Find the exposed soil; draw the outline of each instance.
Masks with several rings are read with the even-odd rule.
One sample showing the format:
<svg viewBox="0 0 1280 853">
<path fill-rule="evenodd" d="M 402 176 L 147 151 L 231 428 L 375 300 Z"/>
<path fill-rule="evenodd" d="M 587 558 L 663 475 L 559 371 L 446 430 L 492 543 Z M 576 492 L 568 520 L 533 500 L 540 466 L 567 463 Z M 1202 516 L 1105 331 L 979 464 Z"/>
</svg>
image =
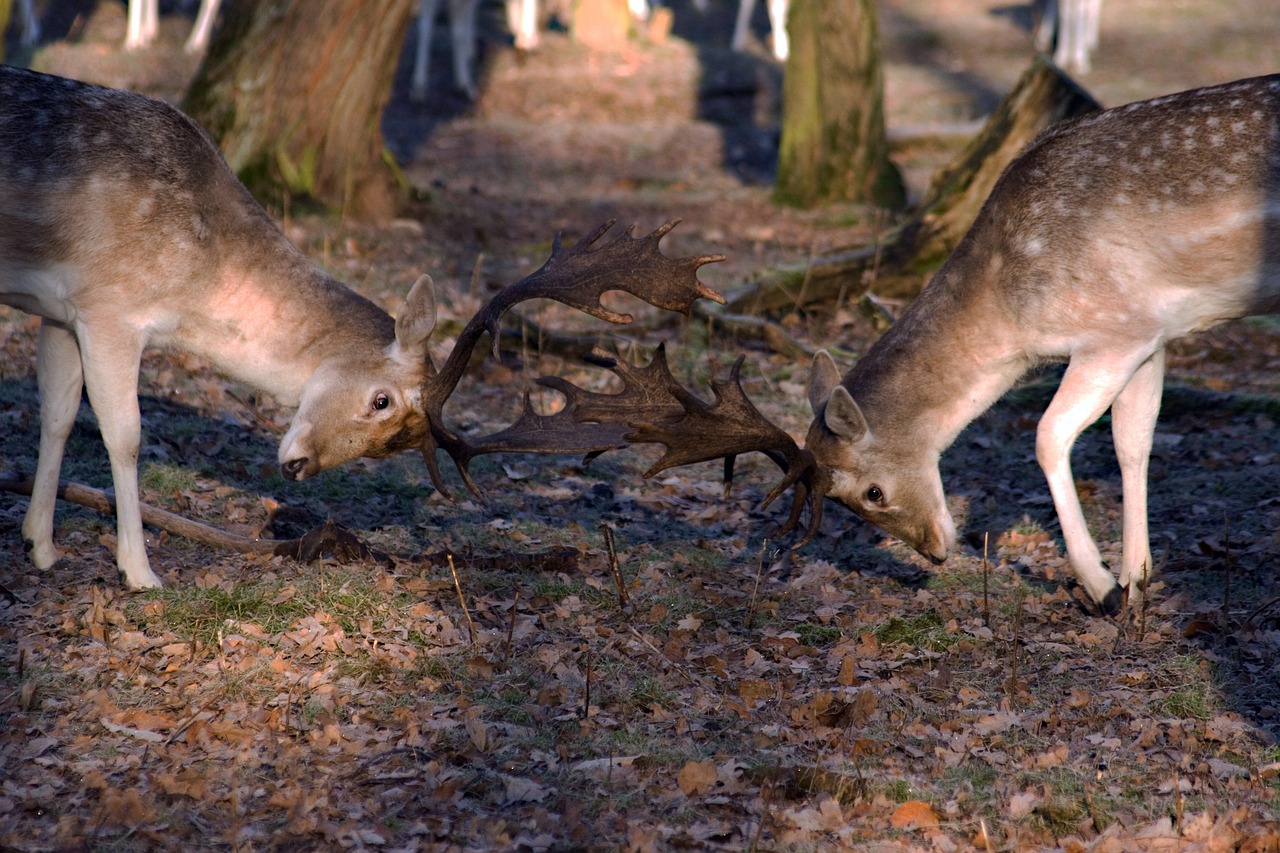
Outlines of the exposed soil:
<svg viewBox="0 0 1280 853">
<path fill-rule="evenodd" d="M 150 353 L 143 364 L 144 496 L 215 524 L 257 531 L 268 519 L 261 498 L 282 499 L 308 523 L 332 518 L 393 555 L 393 565 L 310 565 L 221 554 L 159 535 L 151 559 L 170 589 L 143 597 L 121 593 L 111 560 L 112 523 L 77 508 L 60 512 L 58 537 L 67 557 L 52 573 L 31 572 L 20 547 L 23 500 L 0 495 L 0 847 L 23 849 L 706 849 L 1279 850 L 1280 494 L 1279 328 L 1266 319 L 1236 322 L 1175 345 L 1151 474 L 1151 521 L 1160 570 L 1148 606 L 1105 620 L 1086 613 L 1063 556 L 1047 488 L 1034 460 L 1033 429 L 1056 384 L 1052 371 L 1031 380 L 968 429 L 944 459 L 943 475 L 966 545 L 938 569 L 833 505 L 815 542 L 789 554 L 764 538 L 784 510 L 754 508 L 777 474 L 767 462 L 744 460 L 732 498 L 722 500 L 716 465 L 640 480 L 655 454 L 637 449 L 592 464 L 487 459 L 475 468 L 492 502 L 445 503 L 415 457 L 357 464 L 301 485 L 274 474 L 275 444 L 290 414 L 184 356 Z M 601 56 L 550 33 L 543 50 L 518 56 L 496 30 L 501 11 L 487 4 L 482 93 L 474 105 L 449 91 L 443 31 L 433 72 L 442 87 L 422 106 L 397 96 L 384 128 L 422 200 L 385 229 L 290 216 L 285 230 L 311 255 L 391 311 L 421 271 L 443 286 L 442 327 L 455 330 L 486 292 L 541 265 L 557 231 L 573 239 L 609 218 L 644 229 L 683 219 L 663 245 L 669 256 L 724 254 L 701 278 L 726 292 L 767 266 L 873 240 L 889 217 L 849 205 L 802 212 L 770 203 L 781 72 L 759 45 L 745 56 L 727 51 L 731 4 L 714 0 L 708 16 L 675 2 L 673 34 Z M 894 153 L 916 195 L 1030 63 L 1027 9 L 972 0 L 881 0 L 880 17 Z M 1106 0 L 1095 70 L 1079 80 L 1106 105 L 1280 69 L 1280 16 L 1260 13 L 1256 0 Z M 180 54 L 185 21 L 168 17 L 160 46 L 124 56 L 122 5 L 106 3 L 35 57 L 41 69 L 176 98 L 195 63 Z M 750 352 L 744 384 L 765 413 L 801 438 L 807 425 L 806 364 L 691 323 L 673 327 L 644 311 L 628 339 L 645 352 L 665 338 L 683 381 L 706 382 L 705 353 Z M 33 321 L 0 307 L 0 471 L 33 471 L 37 436 Z M 530 348 L 478 367 L 449 412 L 467 430 L 509 422 L 531 377 L 548 371 L 599 384 L 600 375 Z M 1074 455 L 1079 490 L 1105 558 L 1118 565 L 1120 490 L 1108 430 L 1091 429 Z M 847 305 L 778 318 L 801 343 L 857 357 L 878 331 Z M 86 404 L 63 474 L 107 487 L 105 455 Z M 600 528 L 613 528 L 631 602 L 620 609 Z M 600 324 L 548 308 L 528 316 L 550 327 L 596 330 Z M 460 581 L 432 554 L 458 554 Z"/>
</svg>

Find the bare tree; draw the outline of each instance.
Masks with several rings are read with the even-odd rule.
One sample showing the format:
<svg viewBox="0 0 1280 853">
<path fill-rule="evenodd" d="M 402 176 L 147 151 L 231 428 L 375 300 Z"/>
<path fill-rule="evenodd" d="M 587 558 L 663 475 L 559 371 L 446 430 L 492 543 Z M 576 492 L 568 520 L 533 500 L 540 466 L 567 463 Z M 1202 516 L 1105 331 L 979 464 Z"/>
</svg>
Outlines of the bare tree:
<svg viewBox="0 0 1280 853">
<path fill-rule="evenodd" d="M 807 207 L 830 201 L 860 201 L 896 209 L 906 204 L 903 180 L 889 159 L 885 127 L 883 74 L 881 67 L 874 0 L 793 0 L 787 24 L 791 45 L 783 86 L 783 119 L 776 192 L 779 202 Z"/>
<path fill-rule="evenodd" d="M 233 169 L 260 200 L 310 199 L 354 218 L 384 220 L 394 215 L 402 192 L 403 178 L 386 153 L 380 126 L 381 114 L 390 97 L 396 65 L 415 6 L 414 0 L 230 0 L 204 61 L 182 106 L 214 135 Z"/>
</svg>

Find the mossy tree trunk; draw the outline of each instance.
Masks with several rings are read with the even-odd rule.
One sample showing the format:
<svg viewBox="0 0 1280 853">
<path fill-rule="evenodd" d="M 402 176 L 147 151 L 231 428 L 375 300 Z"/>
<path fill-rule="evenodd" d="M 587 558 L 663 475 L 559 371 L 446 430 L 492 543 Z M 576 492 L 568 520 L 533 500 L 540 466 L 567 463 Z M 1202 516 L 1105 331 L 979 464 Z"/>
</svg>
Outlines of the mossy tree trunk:
<svg viewBox="0 0 1280 853">
<path fill-rule="evenodd" d="M 394 75 L 416 0 L 229 0 L 222 21 L 182 106 L 216 138 L 233 170 L 259 199 L 274 206 L 288 200 L 311 200 L 345 216 L 376 221 L 391 219 L 403 198 L 402 177 L 386 152 L 381 130 L 381 115 L 391 95 Z"/>
<path fill-rule="evenodd" d="M 791 48 L 784 75 L 782 132 L 775 194 L 778 202 L 807 208 L 829 202 L 862 202 L 897 210 L 905 205 L 905 188 L 899 172 L 890 161 L 884 110 L 884 83 L 879 51 L 875 0 L 793 0 L 787 26 Z"/>
</svg>

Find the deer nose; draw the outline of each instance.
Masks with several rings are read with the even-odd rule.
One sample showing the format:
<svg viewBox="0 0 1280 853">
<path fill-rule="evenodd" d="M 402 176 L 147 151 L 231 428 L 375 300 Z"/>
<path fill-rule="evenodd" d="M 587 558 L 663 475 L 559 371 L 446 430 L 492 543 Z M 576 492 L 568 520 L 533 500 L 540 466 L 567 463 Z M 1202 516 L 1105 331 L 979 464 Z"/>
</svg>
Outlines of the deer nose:
<svg viewBox="0 0 1280 853">
<path fill-rule="evenodd" d="M 308 460 L 304 457 L 299 457 L 288 461 L 281 464 L 281 469 L 283 476 L 290 480 L 298 480 L 306 466 Z"/>
</svg>

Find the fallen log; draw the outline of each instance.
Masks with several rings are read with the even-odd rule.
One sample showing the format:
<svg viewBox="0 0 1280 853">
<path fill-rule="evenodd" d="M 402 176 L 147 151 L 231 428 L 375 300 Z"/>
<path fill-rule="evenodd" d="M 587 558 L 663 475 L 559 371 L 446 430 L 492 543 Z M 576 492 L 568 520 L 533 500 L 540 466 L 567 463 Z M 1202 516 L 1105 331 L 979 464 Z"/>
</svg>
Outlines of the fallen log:
<svg viewBox="0 0 1280 853">
<path fill-rule="evenodd" d="M 853 247 L 818 256 L 807 263 L 774 267 L 763 272 L 756 281 L 728 295 L 724 314 L 770 315 L 846 297 L 857 298 L 868 292 L 889 299 L 909 299 L 918 293 L 930 274 L 943 263 L 973 222 L 981 206 L 1004 169 L 1027 144 L 1051 124 L 1101 109 L 1101 105 L 1071 78 L 1047 60 L 1037 57 L 968 145 L 950 164 L 936 174 L 924 199 L 911 216 L 874 245 Z"/>
<path fill-rule="evenodd" d="M 330 521 L 316 527 L 298 539 L 280 540 L 262 539 L 234 534 L 145 503 L 140 504 L 143 522 L 164 531 L 201 544 L 241 553 L 258 553 L 284 556 L 302 562 L 311 562 L 328 553 L 343 561 L 371 559 L 385 564 L 392 562 L 388 556 L 367 546 L 351 533 Z M 115 497 L 105 491 L 75 483 L 60 483 L 56 492 L 60 499 L 109 515 L 115 515 Z M 32 487 L 30 479 L 0 478 L 0 491 L 30 496 Z"/>
</svg>

